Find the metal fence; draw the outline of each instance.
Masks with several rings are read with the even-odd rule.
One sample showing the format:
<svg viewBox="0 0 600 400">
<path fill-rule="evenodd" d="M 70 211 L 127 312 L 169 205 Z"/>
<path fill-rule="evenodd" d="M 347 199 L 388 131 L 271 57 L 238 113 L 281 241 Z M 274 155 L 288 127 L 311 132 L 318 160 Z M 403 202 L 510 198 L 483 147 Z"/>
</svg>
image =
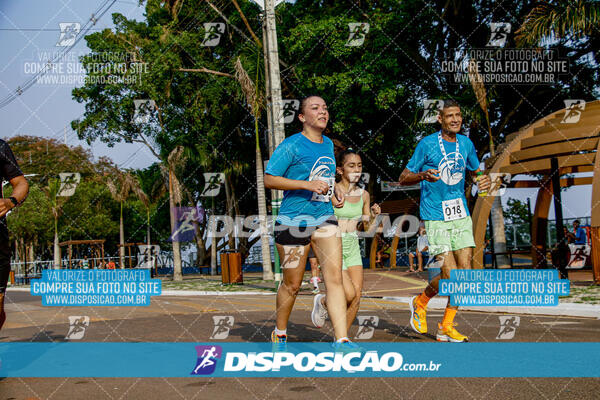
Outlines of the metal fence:
<svg viewBox="0 0 600 400">
<path fill-rule="evenodd" d="M 531 240 L 529 224 L 505 224 L 505 229 L 507 248 L 514 249 L 527 248 L 531 246 Z M 556 243 L 556 224 L 554 220 L 548 220 L 547 239 L 547 246 L 552 248 Z M 579 220 L 582 226 L 589 225 L 591 224 L 591 217 L 581 217 L 577 218 L 568 218 L 563 220 L 563 224 L 572 232 L 572 225 L 574 220 Z"/>
<path fill-rule="evenodd" d="M 41 277 L 43 269 L 52 269 L 54 265 L 53 260 L 38 260 L 33 262 L 11 261 L 11 269 L 15 274 L 15 279 L 20 280 L 25 277 L 32 278 Z M 93 265 L 100 266 L 104 260 L 105 264 L 101 268 L 105 269 L 108 262 L 112 260 L 115 264 L 115 268 L 120 268 L 120 256 L 112 256 L 114 257 L 94 258 L 90 258 L 86 259 L 76 258 L 71 259 L 71 269 L 92 269 Z M 157 257 L 156 263 L 158 268 L 162 268 L 173 269 L 173 257 L 172 252 L 162 251 Z M 133 267 L 137 267 L 139 259 L 137 255 L 123 257 L 125 268 L 129 268 L 130 262 Z M 69 260 L 65 258 L 60 261 L 60 269 L 69 269 Z M 185 259 L 182 263 L 184 267 L 189 266 Z M 87 260 L 87 267 L 84 265 Z"/>
<path fill-rule="evenodd" d="M 528 249 L 531 245 L 531 240 L 529 224 L 505 224 L 507 250 Z M 40 260 L 31 262 L 23 262 L 17 261 L 11 262 L 12 269 L 15 273 L 15 278 L 20 281 L 24 277 L 41 277 L 42 270 L 53 268 L 53 260 Z M 173 270 L 173 252 L 161 251 L 157 258 L 157 268 Z M 246 264 L 262 265 L 262 250 L 259 242 L 250 249 L 249 254 L 245 261 Z M 398 257 L 406 254 L 416 246 L 416 237 L 399 241 L 397 252 Z M 548 220 L 547 241 L 549 247 L 556 245 L 556 225 L 554 220 Z M 564 218 L 564 225 L 571 231 L 573 221 L 578 219 L 582 226 L 591 224 L 591 217 Z M 364 259 L 369 256 L 366 240 L 360 239 L 361 254 Z M 71 268 L 82 268 L 84 259 L 71 259 Z M 128 267 L 130 257 L 132 265 L 137 265 L 137 255 L 124 257 L 125 267 Z M 120 256 L 113 257 L 105 257 L 104 261 L 113 261 L 119 269 Z M 192 267 L 194 263 L 193 259 L 187 260 L 183 259 L 182 268 Z M 93 260 L 99 265 L 102 259 L 92 259 L 86 259 L 90 268 L 93 264 Z M 68 268 L 69 264 L 68 259 L 62 259 L 60 268 Z M 270 245 L 271 259 L 274 260 L 274 246 Z M 217 254 L 217 263 L 220 264 L 220 258 Z"/>
</svg>

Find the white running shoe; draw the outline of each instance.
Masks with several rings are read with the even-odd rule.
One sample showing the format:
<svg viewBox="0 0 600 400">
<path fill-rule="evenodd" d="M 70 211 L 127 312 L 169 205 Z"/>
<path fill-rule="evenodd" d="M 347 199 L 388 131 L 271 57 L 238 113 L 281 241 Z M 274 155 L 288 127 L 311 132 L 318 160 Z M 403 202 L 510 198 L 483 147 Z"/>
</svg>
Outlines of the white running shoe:
<svg viewBox="0 0 600 400">
<path fill-rule="evenodd" d="M 327 317 L 328 317 L 328 313 L 325 307 L 322 305 L 321 300 L 325 295 L 323 294 L 319 294 L 314 297 L 313 304 L 313 309 L 311 314 L 311 318 L 313 323 L 317 328 L 321 328 L 324 324 Z"/>
</svg>

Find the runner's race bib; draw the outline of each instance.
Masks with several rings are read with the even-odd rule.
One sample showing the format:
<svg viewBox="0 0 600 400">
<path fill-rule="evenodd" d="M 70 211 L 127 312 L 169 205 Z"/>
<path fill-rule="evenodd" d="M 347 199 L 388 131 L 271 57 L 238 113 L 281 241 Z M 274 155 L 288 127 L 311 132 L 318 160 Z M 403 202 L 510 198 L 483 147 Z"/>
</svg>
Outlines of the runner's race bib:
<svg viewBox="0 0 600 400">
<path fill-rule="evenodd" d="M 331 201 L 331 197 L 334 191 L 335 179 L 334 177 L 327 178 L 327 177 L 318 176 L 313 179 L 325 181 L 328 184 L 329 188 L 326 194 L 318 194 L 314 192 L 313 193 L 311 200 L 312 201 L 327 202 Z"/>
<path fill-rule="evenodd" d="M 461 219 L 467 217 L 466 209 L 463 204 L 462 198 L 458 198 L 454 199 L 448 200 L 442 202 L 442 209 L 444 217 L 444 221 L 451 221 Z"/>
</svg>

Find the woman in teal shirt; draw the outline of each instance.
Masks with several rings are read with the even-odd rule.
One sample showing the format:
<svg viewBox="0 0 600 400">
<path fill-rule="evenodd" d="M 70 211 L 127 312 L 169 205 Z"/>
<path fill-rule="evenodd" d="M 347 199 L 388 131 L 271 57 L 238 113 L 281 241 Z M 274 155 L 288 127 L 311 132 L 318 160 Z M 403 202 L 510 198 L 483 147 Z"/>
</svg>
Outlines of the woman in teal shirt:
<svg viewBox="0 0 600 400">
<path fill-rule="evenodd" d="M 346 311 L 346 300 L 342 282 L 342 247 L 338 224 L 334 214 L 331 200 L 335 183 L 335 161 L 332 141 L 323 134 L 329 119 L 329 113 L 325 102 L 320 96 L 310 96 L 301 101 L 299 118 L 303 125 L 303 131 L 285 139 L 275 150 L 266 168 L 264 182 L 266 188 L 284 190 L 284 196 L 275 227 L 275 242 L 281 263 L 283 280 L 278 290 L 276 303 L 277 309 L 276 327 L 271 336 L 271 340 L 280 348 L 284 348 L 287 341 L 287 323 L 303 278 L 309 249 L 311 244 L 321 266 L 328 295 L 327 304 L 334 330 L 336 340 L 333 346 L 339 351 L 354 350 L 357 346 L 350 342 L 347 336 Z"/>
</svg>

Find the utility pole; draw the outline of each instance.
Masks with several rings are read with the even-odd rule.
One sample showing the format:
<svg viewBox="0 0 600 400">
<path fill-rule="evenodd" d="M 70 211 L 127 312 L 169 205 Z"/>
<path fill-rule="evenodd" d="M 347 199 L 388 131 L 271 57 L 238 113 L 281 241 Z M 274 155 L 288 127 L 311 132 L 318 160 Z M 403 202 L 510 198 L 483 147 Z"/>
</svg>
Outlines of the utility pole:
<svg viewBox="0 0 600 400">
<path fill-rule="evenodd" d="M 270 107 L 271 99 L 269 72 L 269 66 L 268 45 L 265 13 L 261 13 L 261 19 L 262 35 L 263 51 L 265 71 L 265 93 L 267 108 L 267 127 L 268 149 L 268 159 L 270 159 L 275 149 L 275 139 L 273 135 L 273 120 Z M 279 265 L 279 259 L 277 251 L 274 246 L 273 257 L 274 264 L 271 267 L 271 244 L 270 246 L 271 234 L 267 239 L 263 241 L 262 255 L 264 261 L 268 256 L 269 263 L 268 264 L 269 268 L 273 268 L 269 276 L 277 282 L 280 282 Z M 277 203 L 279 195 L 276 190 L 271 190 L 271 199 L 272 209 L 271 216 L 273 216 L 273 206 Z M 269 215 L 267 211 L 264 216 L 268 219 Z M 274 223 L 273 217 L 271 217 L 271 223 Z M 266 162 L 263 169 L 266 170 Z M 270 233 L 274 232 L 271 228 Z M 265 265 L 263 260 L 263 269 Z M 263 12 L 264 10 L 264 3 L 263 6 Z"/>
<path fill-rule="evenodd" d="M 263 39 L 266 35 L 266 40 L 263 40 L 263 44 L 265 53 L 265 60 L 268 110 L 267 112 L 271 123 L 269 127 L 269 152 L 271 156 L 274 149 L 283 141 L 285 136 L 283 120 L 281 87 L 277 39 L 275 13 L 275 0 L 264 0 L 265 21 L 263 31 Z M 279 211 L 283 195 L 281 190 L 271 190 L 272 196 L 272 214 L 275 218 Z M 274 251 L 275 259 L 275 281 L 282 281 L 282 276 L 277 251 Z"/>
</svg>

